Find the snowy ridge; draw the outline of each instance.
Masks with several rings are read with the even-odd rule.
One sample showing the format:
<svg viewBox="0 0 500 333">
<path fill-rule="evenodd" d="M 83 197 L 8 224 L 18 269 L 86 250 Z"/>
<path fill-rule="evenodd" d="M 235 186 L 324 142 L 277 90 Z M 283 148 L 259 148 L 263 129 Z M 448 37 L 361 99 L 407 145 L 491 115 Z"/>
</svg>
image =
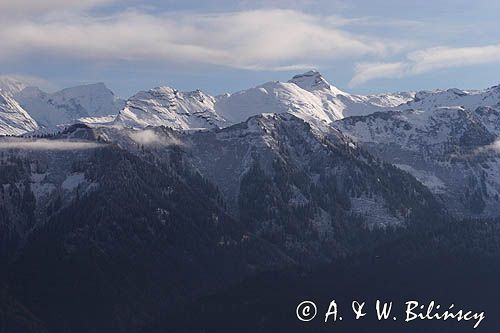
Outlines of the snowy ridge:
<svg viewBox="0 0 500 333">
<path fill-rule="evenodd" d="M 323 108 L 323 103 L 320 97 L 291 83 L 277 82 L 269 82 L 262 85 L 229 95 L 217 96 L 216 111 L 229 121 L 233 123 L 237 123 L 245 120 L 252 116 L 264 113 L 282 113 L 289 112 L 300 118 L 309 122 L 317 123 L 318 122 L 329 123 L 341 117 L 339 110 Z"/>
<path fill-rule="evenodd" d="M 221 128 L 244 121 L 252 116 L 264 113 L 291 113 L 320 129 L 336 120 L 355 115 L 363 115 L 392 109 L 413 99 L 414 94 L 408 93 L 385 94 L 365 96 L 349 94 L 333 86 L 316 70 L 294 76 L 287 82 L 274 81 L 231 94 L 213 97 L 201 91 L 181 92 L 171 87 L 159 87 L 137 93 L 125 102 L 119 99 L 102 83 L 93 84 L 64 89 L 55 93 L 47 93 L 36 87 L 29 87 L 12 79 L 4 84 L 19 103 L 39 124 L 38 132 L 52 132 L 60 130 L 74 123 L 86 123 L 92 125 L 116 125 L 137 128 L 143 128 L 149 126 L 167 126 L 177 130 L 192 130 Z"/>
<path fill-rule="evenodd" d="M 476 147 L 491 143 L 494 137 L 474 114 L 461 107 L 440 107 L 430 111 L 411 110 L 377 113 L 362 117 L 350 117 L 331 125 L 344 132 L 355 141 L 397 145 L 404 149 L 429 153 L 446 153 L 446 149 L 456 146 L 463 147 L 469 146 Z"/>
<path fill-rule="evenodd" d="M 493 106 L 500 103 L 500 86 L 494 86 L 483 90 L 462 90 L 454 88 L 445 90 L 427 91 L 422 91 L 415 94 L 414 100 L 408 102 L 404 107 L 422 110 L 430 110 L 437 107 L 444 106 L 461 106 L 470 111 L 482 106 Z"/>
<path fill-rule="evenodd" d="M 327 80 L 317 71 L 310 71 L 303 74 L 297 75 L 287 82 L 269 82 L 262 85 L 235 93 L 217 97 L 216 111 L 233 123 L 245 121 L 248 117 L 262 113 L 280 113 L 289 112 L 306 121 L 315 124 L 329 124 L 334 121 L 350 116 L 363 115 L 394 108 L 413 99 L 413 93 L 386 94 L 365 96 L 349 94 L 329 84 Z"/>
<path fill-rule="evenodd" d="M 149 126 L 167 126 L 179 130 L 206 128 L 215 128 L 224 126 L 225 122 L 215 111 L 215 101 L 213 97 L 199 90 L 191 92 L 180 92 L 175 89 L 168 87 L 158 87 L 150 90 L 140 92 L 128 99 L 125 106 L 119 113 L 114 123 L 116 125 L 121 125 L 129 127 L 143 128 Z"/>
</svg>

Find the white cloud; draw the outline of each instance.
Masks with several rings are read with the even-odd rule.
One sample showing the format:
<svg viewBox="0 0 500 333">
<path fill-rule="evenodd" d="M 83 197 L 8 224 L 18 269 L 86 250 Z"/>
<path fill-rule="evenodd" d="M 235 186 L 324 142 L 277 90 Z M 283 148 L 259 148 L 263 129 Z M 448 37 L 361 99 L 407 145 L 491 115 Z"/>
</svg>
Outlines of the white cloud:
<svg viewBox="0 0 500 333">
<path fill-rule="evenodd" d="M 5 149 L 37 150 L 78 150 L 93 149 L 98 148 L 104 145 L 92 142 L 78 141 L 55 140 L 39 139 L 32 139 L 34 140 L 23 139 L 5 138 L 0 141 L 0 150 Z"/>
<path fill-rule="evenodd" d="M 437 70 L 449 68 L 494 63 L 500 63 L 500 44 L 477 47 L 436 47 L 415 51 L 408 54 L 405 61 L 390 63 L 362 63 L 356 65 L 355 74 L 350 83 L 352 87 L 374 79 L 385 78 L 395 78 L 416 75 Z"/>
<path fill-rule="evenodd" d="M 154 130 L 147 129 L 143 130 L 140 130 L 130 133 L 129 136 L 132 140 L 138 144 L 143 145 L 159 145 L 166 146 L 175 145 L 179 146 L 182 145 L 182 142 L 175 138 L 171 137 L 161 136 L 157 134 Z"/>
<path fill-rule="evenodd" d="M 0 60 L 41 53 L 59 57 L 85 58 L 95 60 L 148 60 L 192 64 L 208 64 L 250 69 L 296 69 L 323 62 L 336 58 L 359 58 L 365 56 L 379 57 L 399 51 L 400 45 L 375 38 L 345 32 L 339 28 L 339 18 L 306 14 L 291 10 L 270 9 L 227 13 L 203 14 L 183 13 L 154 15 L 136 11 L 128 11 L 105 17 L 97 17 L 84 14 L 46 15 L 43 19 L 15 20 L 3 25 L 0 34 L 2 45 Z"/>
<path fill-rule="evenodd" d="M 357 64 L 355 70 L 355 74 L 349 84 L 351 86 L 356 86 L 363 83 L 374 79 L 381 78 L 390 78 L 401 77 L 406 70 L 407 66 L 406 64 L 401 62 L 395 63 L 365 63 Z"/>
<path fill-rule="evenodd" d="M 417 73 L 424 73 L 436 69 L 474 65 L 496 62 L 500 62 L 500 44 L 477 47 L 466 47 L 458 48 L 440 47 L 427 49 L 410 53 L 408 59 L 412 65 L 412 72 Z"/>
</svg>

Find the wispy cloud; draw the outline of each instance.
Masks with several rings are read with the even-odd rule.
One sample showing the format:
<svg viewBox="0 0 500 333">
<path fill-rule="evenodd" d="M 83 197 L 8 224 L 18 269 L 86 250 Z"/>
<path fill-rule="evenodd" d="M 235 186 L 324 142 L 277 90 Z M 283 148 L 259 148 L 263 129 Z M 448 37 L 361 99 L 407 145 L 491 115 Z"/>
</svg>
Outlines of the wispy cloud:
<svg viewBox="0 0 500 333">
<path fill-rule="evenodd" d="M 41 139 L 24 139 L 4 138 L 0 140 L 0 150 L 16 149 L 25 150 L 80 150 L 93 149 L 98 148 L 104 145 L 92 142 L 80 141 L 53 140 Z"/>
<path fill-rule="evenodd" d="M 349 84 L 351 86 L 356 86 L 371 80 L 381 78 L 395 78 L 403 76 L 407 70 L 407 64 L 403 62 L 397 62 L 395 63 L 365 63 L 357 64 L 355 70 L 355 74 Z"/>
<path fill-rule="evenodd" d="M 396 78 L 421 74 L 437 70 L 449 68 L 494 63 L 500 63 L 500 44 L 495 44 L 477 47 L 437 47 L 420 50 L 409 53 L 404 61 L 391 63 L 361 63 L 356 65 L 355 74 L 350 83 L 352 87 L 374 79 L 387 78 Z"/>
<path fill-rule="evenodd" d="M 182 142 L 175 138 L 163 136 L 161 136 L 154 131 L 155 130 L 146 129 L 144 130 L 134 131 L 129 134 L 129 136 L 132 140 L 138 144 L 147 146 L 152 145 L 171 146 L 173 145 L 178 146 L 182 145 Z"/>
<path fill-rule="evenodd" d="M 306 14 L 295 10 L 264 9 L 225 13 L 199 14 L 188 13 L 154 14 L 138 11 L 126 11 L 108 16 L 95 16 L 78 13 L 45 16 L 41 19 L 15 20 L 4 25 L 0 31 L 2 46 L 0 60 L 29 55 L 36 52 L 57 57 L 85 58 L 95 60 L 146 60 L 186 63 L 208 64 L 248 69 L 287 70 L 291 68 L 297 69 L 338 58 L 360 58 L 366 56 L 379 57 L 400 51 L 400 43 L 387 41 L 371 36 L 349 33 L 338 27 L 345 23 L 337 17 Z"/>
</svg>

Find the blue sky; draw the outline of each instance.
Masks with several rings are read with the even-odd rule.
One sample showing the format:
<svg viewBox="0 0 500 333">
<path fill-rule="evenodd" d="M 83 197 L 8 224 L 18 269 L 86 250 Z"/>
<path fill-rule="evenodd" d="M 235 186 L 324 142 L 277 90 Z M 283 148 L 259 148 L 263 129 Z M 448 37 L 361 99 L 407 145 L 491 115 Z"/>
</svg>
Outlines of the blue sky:
<svg viewBox="0 0 500 333">
<path fill-rule="evenodd" d="M 201 89 L 213 94 L 232 92 L 272 80 L 287 80 L 296 73 L 318 68 L 333 85 L 350 92 L 364 93 L 456 87 L 461 88 L 483 88 L 500 83 L 500 3 L 492 1 L 439 1 L 405 1 L 389 0 L 371 1 L 247 0 L 182 1 L 88 0 L 9 0 L 0 2 L 0 17 L 1 23 L 0 74 L 23 76 L 49 90 L 86 83 L 104 82 L 121 97 L 128 97 L 137 91 L 160 85 L 168 85 L 183 90 Z"/>
</svg>

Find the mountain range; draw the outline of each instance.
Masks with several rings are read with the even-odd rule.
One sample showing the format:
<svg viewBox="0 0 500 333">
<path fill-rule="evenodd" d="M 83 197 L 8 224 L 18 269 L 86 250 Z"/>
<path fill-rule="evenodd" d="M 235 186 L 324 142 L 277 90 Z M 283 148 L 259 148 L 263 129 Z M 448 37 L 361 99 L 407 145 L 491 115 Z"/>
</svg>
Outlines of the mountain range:
<svg viewBox="0 0 500 333">
<path fill-rule="evenodd" d="M 399 93 L 364 96 L 348 94 L 329 84 L 318 71 L 311 71 L 295 76 L 287 82 L 269 82 L 256 87 L 230 94 L 211 96 L 199 90 L 188 92 L 182 92 L 170 87 L 159 87 L 139 92 L 125 101 L 118 98 L 102 83 L 73 87 L 53 93 L 47 93 L 35 87 L 31 87 L 16 80 L 4 80 L 0 86 L 3 93 L 9 94 L 37 121 L 39 128 L 48 132 L 60 130 L 74 122 L 95 123 L 109 123 L 138 128 L 163 125 L 182 130 L 220 128 L 244 121 L 251 116 L 263 113 L 291 113 L 309 122 L 320 124 L 328 124 L 336 120 L 351 116 L 368 114 L 389 109 L 411 100 L 415 93 Z M 33 132 L 32 128 L 26 127 L 25 133 Z M 10 133 L 0 132 L 5 135 Z"/>
<path fill-rule="evenodd" d="M 182 92 L 170 87 L 159 87 L 139 92 L 126 100 L 119 99 L 102 83 L 73 87 L 53 93 L 47 93 L 18 81 L 4 79 L 0 85 L 2 97 L 0 117 L 0 133 L 4 135 L 24 135 L 49 133 L 62 130 L 73 123 L 83 123 L 93 127 L 114 127 L 141 130 L 149 127 L 164 126 L 180 131 L 215 131 L 247 121 L 250 117 L 262 114 L 291 114 L 305 121 L 318 131 L 327 132 L 333 127 L 375 156 L 411 174 L 442 200 L 450 211 L 457 216 L 486 217 L 500 215 L 498 201 L 500 186 L 497 140 L 500 135 L 500 87 L 496 86 L 483 90 L 465 90 L 453 89 L 429 91 L 393 93 L 363 96 L 346 93 L 332 85 L 316 70 L 293 76 L 288 82 L 270 82 L 235 93 L 212 96 L 201 91 Z"/>
<path fill-rule="evenodd" d="M 318 72 L 312 71 L 292 77 L 288 82 L 272 82 L 231 94 L 211 96 L 201 91 L 183 92 L 165 86 L 139 92 L 126 100 L 119 99 L 103 84 L 81 86 L 50 93 L 4 79 L 0 95 L 0 188 L 0 317 L 11 332 L 189 331 L 185 325 L 195 324 L 197 332 L 215 324 L 210 314 L 219 310 L 258 314 L 257 326 L 272 321 L 251 305 L 265 303 L 274 292 L 251 279 L 268 274 L 293 271 L 282 279 L 288 295 L 310 269 L 341 262 L 328 276 L 349 282 L 362 276 L 366 266 L 374 279 L 393 274 L 399 264 L 415 269 L 428 265 L 426 256 L 435 253 L 449 259 L 461 254 L 481 253 L 481 259 L 500 257 L 499 241 L 500 193 L 500 91 L 497 86 L 480 91 L 444 90 L 360 96 L 346 93 L 329 84 Z M 249 282 L 214 307 L 207 298 L 241 283 Z M 191 306 L 200 307 L 204 323 L 192 319 Z M 165 319 L 181 321 L 184 329 L 174 330 Z"/>
</svg>

